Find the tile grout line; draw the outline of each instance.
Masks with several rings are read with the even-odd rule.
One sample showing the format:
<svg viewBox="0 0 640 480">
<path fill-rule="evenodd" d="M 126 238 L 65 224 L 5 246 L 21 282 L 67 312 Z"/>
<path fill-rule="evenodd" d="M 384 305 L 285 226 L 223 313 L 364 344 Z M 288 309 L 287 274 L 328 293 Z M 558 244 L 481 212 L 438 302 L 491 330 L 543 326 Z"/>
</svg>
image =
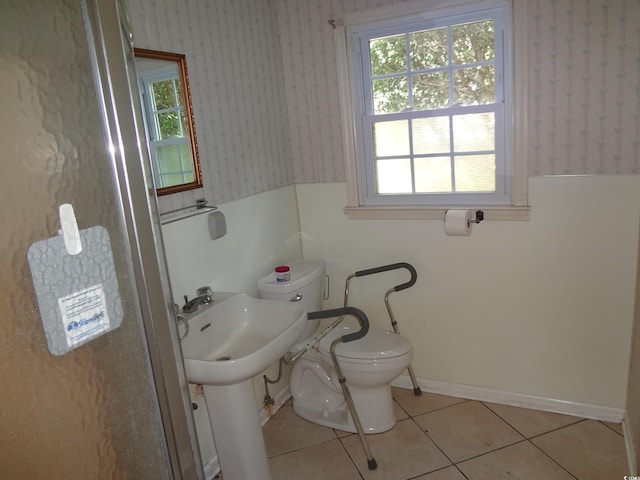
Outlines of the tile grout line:
<svg viewBox="0 0 640 480">
<path fill-rule="evenodd" d="M 413 416 L 409 414 L 394 397 L 394 401 L 396 401 L 409 417 L 418 427 L 434 444 L 460 473 L 468 480 L 468 478 L 461 470 L 458 465 L 464 462 L 490 454 L 507 448 L 524 442 L 528 443 L 541 452 L 564 471 L 576 480 L 580 480 L 562 465 L 534 443 L 531 440 L 539 437 L 585 421 L 586 419 L 577 417 L 576 422 L 553 429 L 534 436 L 528 437 L 521 432 L 507 420 L 501 416 L 482 401 L 478 401 L 488 410 L 497 417 L 522 437 L 522 439 L 511 444 L 502 446 L 484 453 L 462 460 L 456 463 L 448 456 L 436 442 L 415 420 Z M 433 412 L 451 407 L 452 405 L 451 404 L 419 415 L 424 415 Z M 465 398 L 465 402 L 456 403 L 455 405 L 471 401 Z"/>
<path fill-rule="evenodd" d="M 344 438 L 349 438 L 349 435 L 341 437 L 336 434 L 337 438 L 338 441 L 341 447 L 342 448 L 349 459 L 349 460 L 362 480 L 365 480 L 363 475 L 357 465 L 354 458 L 353 458 L 344 444 L 342 440 Z"/>
<path fill-rule="evenodd" d="M 554 459 L 531 440 L 553 432 L 561 430 L 567 427 L 575 425 L 586 420 L 587 419 L 576 417 L 576 422 L 566 425 L 535 435 L 528 437 L 514 426 L 506 419 L 501 416 L 498 412 L 496 412 L 483 402 L 480 402 L 488 409 L 506 423 L 523 437 L 525 442 L 527 442 L 542 453 L 553 462 L 575 479 L 579 480 L 576 476 L 571 473 L 567 468 Z M 521 441 L 516 443 L 522 443 Z"/>
<path fill-rule="evenodd" d="M 616 430 L 609 425 L 608 426 L 608 422 L 607 422 L 599 420 L 597 421 L 600 423 L 611 430 L 615 433 L 623 437 L 624 440 L 624 433 L 621 433 Z"/>
<path fill-rule="evenodd" d="M 412 477 L 403 480 L 409 480 L 453 467 L 463 477 L 468 480 L 468 476 L 464 474 L 459 465 L 470 460 L 488 455 L 522 443 L 527 442 L 565 472 L 573 479 L 580 480 L 577 476 L 532 441 L 546 435 L 583 423 L 589 419 L 579 417 L 575 417 L 576 421 L 528 437 L 506 419 L 484 402 L 478 400 L 485 408 L 508 426 L 515 432 L 523 438 L 514 442 L 462 460 L 456 463 L 447 454 L 420 424 L 416 421 L 416 417 L 447 409 L 473 400 L 460 398 L 460 402 L 455 403 L 412 415 L 407 410 L 399 400 L 393 397 L 393 401 L 408 418 L 397 421 L 411 420 L 414 424 L 448 461 L 449 465 Z M 366 471 L 363 473 L 345 445 L 344 440 L 355 434 L 349 433 L 341 436 L 336 429 L 331 429 L 334 437 L 307 447 L 300 447 L 286 452 L 282 452 L 269 458 L 275 458 L 298 451 L 337 440 L 361 480 L 367 479 Z M 622 434 L 603 421 L 596 421 L 623 438 L 625 434 Z"/>
<path fill-rule="evenodd" d="M 530 441 L 531 444 L 542 453 L 566 472 L 572 477 L 577 480 L 581 480 L 579 478 L 567 469 L 567 468 L 552 457 L 540 447 L 533 442 Z M 534 438 L 538 438 L 536 437 L 531 437 Z M 576 424 L 571 424 L 574 425 Z"/>
<path fill-rule="evenodd" d="M 528 440 L 534 439 L 547 434 L 561 430 L 567 427 L 572 426 L 587 420 L 587 419 L 579 417 L 573 417 L 576 419 L 575 422 L 560 426 L 544 432 L 535 435 L 529 436 L 520 431 L 514 426 L 506 419 L 504 418 L 497 412 L 483 402 L 480 402 L 493 413 L 506 423 L 524 438 Z"/>
<path fill-rule="evenodd" d="M 404 412 L 408 417 L 418 428 L 436 447 L 445 457 L 451 464 L 441 468 L 430 472 L 425 472 L 428 474 L 453 466 L 466 479 L 469 479 L 460 470 L 452 460 L 442 449 L 416 421 L 414 417 L 441 410 L 449 407 L 453 405 L 448 405 L 431 410 L 427 412 L 421 413 L 417 415 L 411 415 L 402 405 L 395 397 L 393 400 Z M 462 399 L 463 401 L 455 404 L 455 405 L 464 403 L 470 401 L 467 399 Z M 414 479 L 425 474 L 421 474 L 417 477 L 413 477 Z"/>
</svg>

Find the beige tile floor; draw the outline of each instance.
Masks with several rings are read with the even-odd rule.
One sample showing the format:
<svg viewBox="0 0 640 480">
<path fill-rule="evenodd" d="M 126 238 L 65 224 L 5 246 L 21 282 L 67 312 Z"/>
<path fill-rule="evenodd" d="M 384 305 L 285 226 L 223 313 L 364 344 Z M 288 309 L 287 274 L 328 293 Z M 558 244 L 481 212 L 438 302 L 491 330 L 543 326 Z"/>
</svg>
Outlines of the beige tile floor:
<svg viewBox="0 0 640 480">
<path fill-rule="evenodd" d="M 273 480 L 303 479 L 308 480 L 406 480 L 410 479 L 433 480 L 610 480 L 621 480 L 629 474 L 621 427 L 617 425 L 574 417 L 426 393 L 416 398 L 411 390 L 393 388 L 397 423 L 389 432 L 366 436 L 379 468 L 373 471 L 368 470 L 365 456 L 357 436 L 310 423 L 296 416 L 290 402 L 283 406 L 263 428 Z"/>
</svg>

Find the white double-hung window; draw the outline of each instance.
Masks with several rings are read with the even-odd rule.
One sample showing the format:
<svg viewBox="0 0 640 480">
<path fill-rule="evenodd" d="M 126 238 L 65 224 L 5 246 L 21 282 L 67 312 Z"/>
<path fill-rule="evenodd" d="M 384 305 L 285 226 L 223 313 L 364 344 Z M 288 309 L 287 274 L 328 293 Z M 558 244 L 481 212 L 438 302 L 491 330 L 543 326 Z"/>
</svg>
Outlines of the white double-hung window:
<svg viewBox="0 0 640 480">
<path fill-rule="evenodd" d="M 338 50 L 338 66 L 344 69 L 342 101 L 350 104 L 343 110 L 347 124 L 347 147 L 353 151 L 347 169 L 352 191 L 350 201 L 352 207 L 425 207 L 445 209 L 450 206 L 510 206 L 519 203 L 512 198 L 514 166 L 513 143 L 513 84 L 511 42 L 511 9 L 509 3 L 496 1 L 459 1 L 454 8 L 428 10 L 429 1 L 413 4 L 414 14 L 399 17 L 393 8 L 377 13 L 347 18 L 336 38 L 338 49 L 345 48 L 344 56 Z"/>
<path fill-rule="evenodd" d="M 171 63 L 154 71 L 141 73 L 139 77 L 141 100 L 145 106 L 143 110 L 145 115 L 144 120 L 148 131 L 150 150 L 153 158 L 154 176 L 158 188 L 169 187 L 195 181 L 193 169 L 189 134 L 184 103 L 184 96 L 178 70 L 176 64 Z"/>
</svg>

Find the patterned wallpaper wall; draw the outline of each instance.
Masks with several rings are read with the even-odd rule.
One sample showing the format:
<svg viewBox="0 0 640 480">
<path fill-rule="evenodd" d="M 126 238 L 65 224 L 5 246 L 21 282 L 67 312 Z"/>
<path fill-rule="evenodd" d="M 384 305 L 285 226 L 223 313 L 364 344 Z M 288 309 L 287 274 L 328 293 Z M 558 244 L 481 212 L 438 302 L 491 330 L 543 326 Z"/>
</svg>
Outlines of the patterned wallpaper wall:
<svg viewBox="0 0 640 480">
<path fill-rule="evenodd" d="M 529 3 L 530 89 L 529 171 L 531 175 L 578 174 L 621 174 L 640 173 L 640 0 L 536 0 Z"/>
<path fill-rule="evenodd" d="M 202 157 L 207 198 L 217 203 L 237 199 L 292 183 L 341 182 L 345 178 L 333 35 L 328 19 L 341 14 L 405 1 L 401 0 L 190 0 L 182 3 L 171 0 L 128 0 L 139 46 L 186 53 L 192 86 L 198 138 Z M 529 127 L 527 134 L 529 175 L 592 174 L 640 174 L 640 0 L 514 0 L 526 3 L 528 9 L 529 83 L 528 99 Z M 177 195 L 162 199 L 165 204 L 181 202 L 190 195 Z"/>
<path fill-rule="evenodd" d="M 344 156 L 335 53 L 333 35 L 333 29 L 328 22 L 331 18 L 349 12 L 359 11 L 404 1 L 402 0 L 273 0 L 278 16 L 288 110 L 292 147 L 294 154 L 294 181 L 298 183 L 343 182 L 345 178 Z"/>
<path fill-rule="evenodd" d="M 136 47 L 186 53 L 198 143 L 203 172 L 204 189 L 161 197 L 160 208 L 164 211 L 193 203 L 195 199 L 205 196 L 210 203 L 223 203 L 293 183 L 293 176 L 281 56 L 277 33 L 275 12 L 267 0 L 126 0 L 134 30 Z"/>
<path fill-rule="evenodd" d="M 528 157 L 529 175 L 583 174 L 628 174 L 640 172 L 640 0 L 514 0 L 526 4 L 528 9 L 529 85 L 528 100 L 529 106 Z M 365 0 L 273 0 L 277 7 L 282 47 L 296 182 L 331 182 L 344 180 L 342 144 L 332 33 L 326 20 L 334 15 L 398 2 Z"/>
</svg>

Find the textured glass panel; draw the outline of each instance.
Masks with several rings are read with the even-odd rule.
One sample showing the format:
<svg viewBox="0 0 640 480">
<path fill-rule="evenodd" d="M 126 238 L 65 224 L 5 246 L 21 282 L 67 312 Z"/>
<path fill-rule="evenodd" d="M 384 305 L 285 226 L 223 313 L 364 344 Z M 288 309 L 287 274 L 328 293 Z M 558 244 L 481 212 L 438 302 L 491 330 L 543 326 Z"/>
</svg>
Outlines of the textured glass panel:
<svg viewBox="0 0 640 480">
<path fill-rule="evenodd" d="M 398 77 L 376 80 L 372 81 L 374 109 L 374 114 L 387 113 L 395 113 L 405 111 L 409 106 L 409 99 L 407 77 Z"/>
<path fill-rule="evenodd" d="M 428 118 L 416 119 L 412 121 L 413 135 L 413 145 L 415 154 L 449 153 L 451 148 L 450 143 L 449 117 L 430 117 Z"/>
<path fill-rule="evenodd" d="M 373 125 L 374 153 L 374 157 L 381 157 L 403 155 L 410 154 L 408 120 L 399 120 L 401 121 L 380 122 Z"/>
<path fill-rule="evenodd" d="M 376 161 L 376 173 L 377 193 L 382 194 L 395 194 L 412 193 L 411 170 L 411 164 L 409 159 L 386 159 Z"/>
<path fill-rule="evenodd" d="M 0 144 L 11 154 L 3 164 L 0 179 L 0 218 L 14 219 L 11 228 L 0 228 L 0 300 L 4 311 L 0 328 L 0 478 L 33 480 L 170 479 L 164 438 L 142 334 L 138 321 L 138 304 L 131 275 L 128 248 L 121 221 L 108 148 L 101 119 L 80 8 L 77 0 L 4 0 L 0 22 L 0 89 L 3 93 L 3 107 L 0 113 Z M 47 349 L 25 253 L 32 242 L 58 235 L 57 207 L 66 201 L 73 204 L 80 229 L 101 224 L 109 231 L 125 319 L 118 329 L 64 355 L 55 357 Z"/>
<path fill-rule="evenodd" d="M 495 57 L 494 42 L 494 27 L 492 19 L 483 21 L 458 25 L 452 27 L 452 37 L 453 63 L 460 64 L 465 64 L 490 61 Z"/>
<path fill-rule="evenodd" d="M 155 146 L 155 159 L 159 174 L 158 183 L 158 187 L 165 187 L 183 184 L 188 179 L 193 180 L 194 176 L 191 166 L 190 148 L 188 142 L 176 144 L 159 146 Z"/>
<path fill-rule="evenodd" d="M 183 166 L 182 157 L 180 149 L 180 145 L 167 145 L 156 148 L 156 152 L 159 172 L 178 172 L 183 170 Z"/>
<path fill-rule="evenodd" d="M 405 35 L 395 36 L 373 39 L 369 42 L 371 69 L 372 75 L 376 76 L 403 72 L 407 70 L 405 39 Z"/>
<path fill-rule="evenodd" d="M 165 139 L 178 137 L 182 136 L 180 120 L 178 116 L 176 111 L 169 111 L 157 115 L 157 119 L 159 127 L 160 135 L 160 139 Z"/>
<path fill-rule="evenodd" d="M 426 69 L 446 66 L 448 63 L 447 33 L 447 28 L 438 28 L 429 30 L 417 32 L 410 34 L 410 49 L 411 69 L 414 70 Z"/>
<path fill-rule="evenodd" d="M 495 71 L 493 65 L 479 67 L 471 67 L 454 70 L 454 103 L 461 106 L 472 105 L 479 105 L 495 103 Z"/>
<path fill-rule="evenodd" d="M 456 187 L 456 191 L 461 192 L 495 192 L 495 155 L 472 155 L 470 156 L 456 156 L 454 161 L 455 167 Z"/>
<path fill-rule="evenodd" d="M 419 158 L 415 159 L 416 193 L 448 193 L 452 192 L 451 168 L 451 162 L 450 157 L 437 157 Z"/>
<path fill-rule="evenodd" d="M 412 76 L 413 88 L 412 92 L 413 96 L 413 106 L 415 110 L 424 110 L 446 108 L 450 107 L 449 82 L 449 75 L 447 71 L 440 71 L 431 73 L 417 74 Z"/>
<path fill-rule="evenodd" d="M 454 148 L 455 152 L 487 151 L 495 151 L 495 116 L 492 111 L 487 113 L 472 114 L 453 116 Z"/>
<path fill-rule="evenodd" d="M 151 88 L 153 96 L 154 105 L 154 109 L 157 110 L 172 108 L 176 106 L 175 91 L 175 82 L 171 80 L 165 80 L 163 81 L 155 82 L 151 84 Z"/>
<path fill-rule="evenodd" d="M 184 178 L 182 174 L 170 173 L 172 174 L 161 174 L 160 178 L 161 180 L 161 186 L 166 186 L 179 184 L 183 182 Z"/>
</svg>

